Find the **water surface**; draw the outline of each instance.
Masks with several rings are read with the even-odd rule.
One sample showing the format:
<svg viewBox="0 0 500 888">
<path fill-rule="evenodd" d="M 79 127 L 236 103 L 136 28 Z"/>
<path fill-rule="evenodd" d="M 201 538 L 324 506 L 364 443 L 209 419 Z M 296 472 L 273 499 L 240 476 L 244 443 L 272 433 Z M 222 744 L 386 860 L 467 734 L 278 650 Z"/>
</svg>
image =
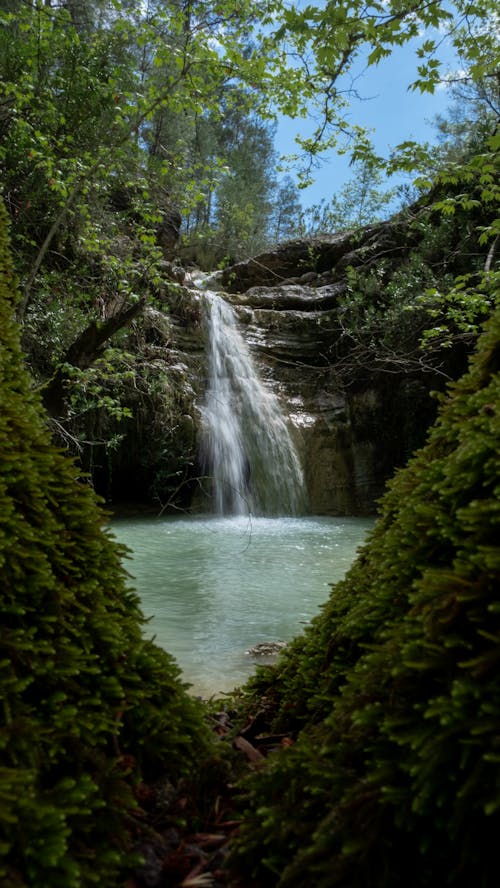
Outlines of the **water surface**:
<svg viewBox="0 0 500 888">
<path fill-rule="evenodd" d="M 252 518 L 237 516 L 224 518 L 215 517 L 114 519 L 111 531 L 133 551 L 126 567 L 133 577 L 146 616 L 151 617 L 147 632 L 175 657 L 194 693 L 205 696 L 228 691 L 244 682 L 259 662 L 245 651 L 263 641 L 287 641 L 299 633 L 328 597 L 330 584 L 342 578 L 372 523 L 370 519 L 347 518 Z"/>
</svg>

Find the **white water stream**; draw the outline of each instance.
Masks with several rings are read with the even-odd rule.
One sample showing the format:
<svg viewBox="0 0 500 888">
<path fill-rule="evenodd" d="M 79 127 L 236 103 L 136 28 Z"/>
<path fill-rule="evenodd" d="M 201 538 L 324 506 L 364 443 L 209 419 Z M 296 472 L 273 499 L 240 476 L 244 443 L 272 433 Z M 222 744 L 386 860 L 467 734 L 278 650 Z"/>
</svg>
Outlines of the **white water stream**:
<svg viewBox="0 0 500 888">
<path fill-rule="evenodd" d="M 203 426 L 201 448 L 204 470 L 212 484 L 213 510 L 220 515 L 296 515 L 305 511 L 305 497 L 303 476 L 299 458 L 288 425 L 277 398 L 262 382 L 248 347 L 241 333 L 232 307 L 216 293 L 206 291 L 206 298 L 209 351 L 209 382 L 202 408 Z"/>
</svg>

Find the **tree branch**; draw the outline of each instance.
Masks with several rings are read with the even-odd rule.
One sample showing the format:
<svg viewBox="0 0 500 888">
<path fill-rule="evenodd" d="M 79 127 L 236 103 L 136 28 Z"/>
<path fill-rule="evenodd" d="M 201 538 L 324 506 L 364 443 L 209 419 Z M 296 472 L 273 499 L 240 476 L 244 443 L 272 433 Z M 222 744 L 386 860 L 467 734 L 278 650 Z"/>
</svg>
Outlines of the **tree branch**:
<svg viewBox="0 0 500 888">
<path fill-rule="evenodd" d="M 63 357 L 60 365 L 50 379 L 41 389 L 42 400 L 47 410 L 51 416 L 61 416 L 64 411 L 66 385 L 68 380 L 68 365 L 80 370 L 85 370 L 97 359 L 102 352 L 105 345 L 114 334 L 130 324 L 133 319 L 145 309 L 146 297 L 142 297 L 139 301 L 121 310 L 102 323 L 93 319 L 70 346 Z"/>
<path fill-rule="evenodd" d="M 63 223 L 67 213 L 75 201 L 85 184 L 91 181 L 94 175 L 106 160 L 113 157 L 117 149 L 121 148 L 140 127 L 144 122 L 165 100 L 174 88 L 187 76 L 189 68 L 189 62 L 186 58 L 182 69 L 174 80 L 150 104 L 129 126 L 125 135 L 113 145 L 107 147 L 105 151 L 98 153 L 98 157 L 85 173 L 78 177 L 58 215 L 54 220 L 38 253 L 23 290 L 23 297 L 20 301 L 17 316 L 18 321 L 22 322 L 30 302 L 32 289 L 37 275 L 53 240 Z"/>
</svg>

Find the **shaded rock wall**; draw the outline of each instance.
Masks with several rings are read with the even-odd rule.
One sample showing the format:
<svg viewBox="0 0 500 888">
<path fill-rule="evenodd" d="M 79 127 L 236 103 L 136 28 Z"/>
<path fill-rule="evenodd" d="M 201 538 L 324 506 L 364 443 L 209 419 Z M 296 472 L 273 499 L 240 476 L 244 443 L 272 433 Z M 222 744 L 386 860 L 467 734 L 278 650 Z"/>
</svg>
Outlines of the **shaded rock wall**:
<svg viewBox="0 0 500 888">
<path fill-rule="evenodd" d="M 435 406 L 429 395 L 429 382 L 400 375 L 369 374 L 364 378 L 354 376 L 348 385 L 339 376 L 331 350 L 341 335 L 336 308 L 322 309 L 333 299 L 331 286 L 315 289 L 294 284 L 289 287 L 250 290 L 239 300 L 232 299 L 247 340 L 251 346 L 264 378 L 277 394 L 293 426 L 305 473 L 310 511 L 315 514 L 364 514 L 372 512 L 388 478 L 424 440 L 425 430 L 435 415 Z M 296 309 L 299 303 L 311 307 L 308 311 Z"/>
<path fill-rule="evenodd" d="M 218 273 L 218 281 L 237 311 L 247 339 L 268 382 L 278 394 L 294 426 L 306 476 L 311 513 L 327 514 L 364 514 L 373 512 L 387 480 L 425 442 L 426 432 L 435 417 L 437 405 L 430 391 L 443 389 L 448 379 L 456 378 L 465 371 L 470 344 L 457 346 L 430 359 L 419 348 L 420 334 L 430 319 L 417 311 L 407 312 L 384 295 L 395 274 L 402 280 L 411 275 L 412 261 L 425 262 L 423 226 L 413 223 L 417 205 L 391 220 L 324 237 L 292 241 Z M 361 328 L 373 309 L 377 320 L 363 343 L 349 332 L 344 322 L 353 298 L 351 283 L 355 275 L 373 276 L 359 306 Z M 444 270 L 451 272 L 448 243 L 444 239 L 438 258 Z"/>
<path fill-rule="evenodd" d="M 111 416 L 104 410 L 94 410 L 87 414 L 85 433 L 87 441 L 83 455 L 84 467 L 91 473 L 96 490 L 114 507 L 127 503 L 146 504 L 158 511 L 171 501 L 178 507 L 189 508 L 196 487 L 199 416 L 197 406 L 205 387 L 205 336 L 201 321 L 200 295 L 179 286 L 165 294 L 164 305 L 157 308 L 147 307 L 143 315 L 132 327 L 128 336 L 126 348 L 134 357 L 134 378 L 123 381 L 120 399 L 131 415 L 121 419 Z"/>
<path fill-rule="evenodd" d="M 359 359 L 356 342 L 345 332 L 344 317 L 350 298 L 348 268 L 378 269 L 382 257 L 390 272 L 403 267 L 421 234 L 400 216 L 391 221 L 318 239 L 297 240 L 213 275 L 209 283 L 232 304 L 264 380 L 278 396 L 290 421 L 304 467 L 311 514 L 371 514 L 388 478 L 423 442 L 437 410 L 429 391 L 443 388 L 447 376 L 456 377 L 465 369 L 467 353 L 453 355 L 454 368 L 420 366 L 418 354 L 418 329 L 402 330 L 398 355 L 378 353 L 378 341 L 373 342 L 371 360 Z M 196 495 L 200 491 L 198 453 L 201 418 L 199 408 L 206 383 L 206 335 L 202 321 L 203 294 L 193 286 L 166 289 L 165 304 L 169 319 L 162 311 L 147 311 L 140 336 L 131 347 L 139 350 L 158 378 L 155 396 L 134 398 L 134 423 L 129 423 L 117 452 L 113 456 L 111 494 L 123 499 L 123 490 L 133 491 L 133 498 L 152 498 L 184 507 L 206 507 L 206 501 Z M 406 362 L 407 349 L 417 357 Z"/>
</svg>

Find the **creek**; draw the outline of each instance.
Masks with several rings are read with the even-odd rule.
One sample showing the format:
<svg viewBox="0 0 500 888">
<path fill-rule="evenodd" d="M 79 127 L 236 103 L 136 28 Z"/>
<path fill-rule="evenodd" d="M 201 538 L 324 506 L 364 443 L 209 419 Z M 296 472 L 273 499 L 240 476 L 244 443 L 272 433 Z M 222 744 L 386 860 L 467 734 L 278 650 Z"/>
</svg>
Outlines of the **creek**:
<svg viewBox="0 0 500 888">
<path fill-rule="evenodd" d="M 112 530 L 117 539 L 131 548 L 131 559 L 124 564 L 132 576 L 146 616 L 151 618 L 144 631 L 175 657 L 193 693 L 206 697 L 230 690 L 244 682 L 261 660 L 246 653 L 252 646 L 267 641 L 287 641 L 299 633 L 327 599 L 330 584 L 340 579 L 348 568 L 373 521 L 360 518 L 288 518 L 195 516 L 183 518 L 119 518 L 112 521 Z"/>
</svg>

